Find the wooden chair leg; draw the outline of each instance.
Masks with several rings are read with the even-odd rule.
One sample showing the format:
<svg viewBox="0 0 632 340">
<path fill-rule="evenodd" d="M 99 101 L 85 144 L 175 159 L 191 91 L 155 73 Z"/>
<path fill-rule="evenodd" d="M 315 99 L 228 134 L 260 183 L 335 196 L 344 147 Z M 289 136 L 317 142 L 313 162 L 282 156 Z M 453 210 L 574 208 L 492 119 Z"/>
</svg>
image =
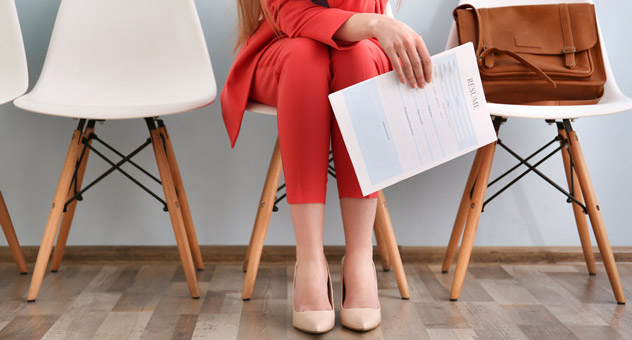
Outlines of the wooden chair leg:
<svg viewBox="0 0 632 340">
<path fill-rule="evenodd" d="M 391 263 L 388 254 L 388 249 L 383 235 L 382 228 L 380 224 L 378 219 L 376 218 L 374 225 L 374 230 L 378 251 L 380 258 L 382 267 L 384 271 L 389 271 L 391 267 Z M 377 217 L 377 212 L 376 215 Z"/>
<path fill-rule="evenodd" d="M 393 229 L 390 216 L 383 192 L 380 189 L 377 205 L 376 222 L 380 227 L 381 233 L 384 238 L 389 258 L 391 262 L 396 279 L 398 284 L 400 295 L 404 299 L 409 299 L 410 295 L 408 285 L 403 266 L 397 243 Z"/>
<path fill-rule="evenodd" d="M 19 244 L 18 239 L 16 234 L 7 208 L 2 194 L 0 191 L 0 224 L 2 228 L 13 257 L 16 263 L 18 270 L 21 274 L 27 274 L 28 270 L 24 256 Z"/>
<path fill-rule="evenodd" d="M 456 301 L 460 295 L 467 270 L 467 268 L 470 258 L 475 235 L 480 217 L 491 171 L 496 145 L 496 141 L 483 147 L 481 159 L 481 163 L 469 208 L 466 221 L 464 233 L 459 253 L 454 277 L 450 294 L 450 301 Z"/>
<path fill-rule="evenodd" d="M 249 300 L 252 295 L 265 239 L 270 221 L 282 169 L 282 163 L 278 139 L 277 140 L 274 149 L 258 208 L 251 238 L 251 243 L 249 247 L 248 254 L 247 265 L 242 294 L 242 300 Z"/>
<path fill-rule="evenodd" d="M 185 228 L 195 267 L 199 270 L 203 270 L 204 266 L 202 257 L 188 201 L 174 150 L 168 133 L 166 127 L 160 119 L 158 122 L 159 127 L 158 129 L 165 142 L 166 151 L 168 163 L 175 186 L 183 217 Z"/>
<path fill-rule="evenodd" d="M 75 200 L 68 205 L 67 210 L 63 215 L 61 224 L 57 238 L 56 246 L 55 246 L 51 263 L 51 272 L 58 272 L 63 256 L 69 233 L 76 209 L 78 201 Z M 86 148 L 84 153 L 84 144 L 80 140 L 76 155 L 77 162 L 81 157 L 83 152 L 83 158 L 77 172 L 76 184 L 79 191 L 81 188 L 88 160 L 90 149 Z M 87 138 L 94 130 L 94 121 L 88 123 L 89 124 L 82 135 L 82 139 Z M 69 190 L 66 200 L 68 200 L 74 196 L 74 190 Z M 91 144 L 91 138 L 88 143 Z"/>
<path fill-rule="evenodd" d="M 244 260 L 244 262 L 242 268 L 245 273 L 247 270 L 248 265 L 248 261 L 254 238 L 255 233 L 253 228 L 250 239 L 249 244 L 247 248 L 246 253 Z"/>
<path fill-rule="evenodd" d="M 49 259 L 52 248 L 58 229 L 60 221 L 75 168 L 77 150 L 80 144 L 80 137 L 86 120 L 81 120 L 78 128 L 74 131 L 60 177 L 46 224 L 43 237 L 39 249 L 30 285 L 27 296 L 27 302 L 34 302 L 39 293 Z"/>
<path fill-rule="evenodd" d="M 161 180 L 170 217 L 185 275 L 192 298 L 197 299 L 201 296 L 195 272 L 191 250 L 189 246 L 180 204 L 167 159 L 165 150 L 163 146 L 163 140 L 159 132 L 156 128 L 153 119 L 146 119 L 150 131 L 152 144 Z"/>
<path fill-rule="evenodd" d="M 471 201 L 470 195 L 472 191 L 480 167 L 482 155 L 482 148 L 477 151 L 464 190 L 452 231 L 442 267 L 442 273 L 448 273 L 463 233 Z"/>
<path fill-rule="evenodd" d="M 590 275 L 596 275 L 597 270 L 596 266 L 591 242 L 586 217 L 581 206 L 575 203 L 571 203 L 572 206 L 581 243 L 587 268 Z M 569 191 L 574 192 L 574 198 L 583 204 L 582 193 L 577 175 L 574 171 L 571 178 L 571 164 L 569 152 L 570 152 L 565 146 L 561 150 Z M 568 138 L 566 132 L 563 128 L 558 130 L 558 132 L 566 141 Z"/>
<path fill-rule="evenodd" d="M 619 304 L 624 304 L 626 300 L 608 237 L 605 228 L 599 205 L 594 190 L 576 132 L 571 130 L 568 134 L 571 154 L 573 159 L 577 175 L 584 198 L 595 237 L 597 241 L 598 245 L 616 300 Z"/>
</svg>

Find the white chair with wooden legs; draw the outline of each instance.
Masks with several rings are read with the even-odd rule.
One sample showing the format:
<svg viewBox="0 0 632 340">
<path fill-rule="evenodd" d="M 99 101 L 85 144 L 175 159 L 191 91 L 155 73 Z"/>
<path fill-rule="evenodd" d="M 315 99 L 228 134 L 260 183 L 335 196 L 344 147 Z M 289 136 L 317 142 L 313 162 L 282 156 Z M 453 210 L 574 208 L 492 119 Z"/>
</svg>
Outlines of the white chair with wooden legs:
<svg viewBox="0 0 632 340">
<path fill-rule="evenodd" d="M 11 101 L 25 92 L 28 86 L 28 73 L 26 57 L 21 32 L 14 0 L 0 0 L 0 106 Z M 0 223 L 18 270 L 22 274 L 27 274 L 27 267 L 25 259 L 21 249 L 4 199 L 0 191 Z"/>
<path fill-rule="evenodd" d="M 606 232 L 601 212 L 576 133 L 572 128 L 571 123 L 574 119 L 617 113 L 632 110 L 632 100 L 624 95 L 618 87 L 608 59 L 604 42 L 600 33 L 600 38 L 607 78 L 604 95 L 600 102 L 594 105 L 568 106 L 548 106 L 488 104 L 489 109 L 495 120 L 497 130 L 506 118 L 518 118 L 541 119 L 551 124 L 556 123 L 556 137 L 541 149 L 523 159 L 499 140 L 478 150 L 471 169 L 457 214 L 442 268 L 443 272 L 447 274 L 461 239 L 461 245 L 450 295 L 450 300 L 457 300 L 462 289 L 475 235 L 482 209 L 487 203 L 524 175 L 532 171 L 544 179 L 565 195 L 572 206 L 588 271 L 592 275 L 596 275 L 596 267 L 585 214 L 589 216 L 593 230 L 616 301 L 621 305 L 626 301 L 611 247 Z M 523 173 L 485 201 L 485 196 L 488 185 L 493 185 L 496 181 L 489 182 L 489 178 L 496 145 L 501 146 L 521 162 L 497 179 L 501 178 L 521 165 L 527 166 L 528 170 Z M 569 192 L 564 190 L 535 168 L 555 153 L 561 150 Z M 464 0 L 460 4 L 468 3 L 480 8 L 491 7 L 579 2 L 592 3 L 588 0 L 516 0 L 512 1 Z M 560 147 L 533 164 L 529 160 L 557 141 L 560 143 Z M 457 46 L 457 39 L 455 25 L 453 25 L 447 48 Z"/>
<path fill-rule="evenodd" d="M 264 243 L 272 213 L 276 209 L 276 205 L 285 195 L 277 199 L 282 166 L 281 156 L 277 138 L 258 208 L 243 268 L 246 273 L 242 295 L 242 300 L 249 300 L 252 296 Z M 396 239 L 384 195 L 380 190 L 378 200 L 374 230 L 383 269 L 387 272 L 392 266 L 402 299 L 408 299 L 410 295 Z M 276 115 L 276 108 L 256 102 L 250 102 L 245 110 L 255 113 L 271 115 Z M 330 175 L 335 176 L 335 170 L 331 165 L 329 171 Z"/>
<path fill-rule="evenodd" d="M 61 219 L 61 224 L 51 270 L 58 271 L 77 203 L 89 188 L 114 171 L 119 171 L 159 201 L 169 213 L 190 294 L 194 298 L 199 298 L 200 293 L 194 268 L 203 269 L 203 264 L 186 195 L 169 135 L 163 121 L 156 117 L 193 110 L 211 104 L 216 98 L 216 85 L 206 44 L 193 0 L 62 0 L 43 69 L 38 82 L 31 92 L 15 100 L 15 105 L 23 109 L 39 113 L 79 119 L 79 123 L 73 134 L 50 211 L 39 250 L 27 299 L 32 302 L 37 298 Z M 95 122 L 114 119 L 144 119 L 149 130 L 149 138 L 131 153 L 124 155 L 99 138 L 94 132 Z M 110 164 L 111 168 L 85 187 L 81 188 L 89 153 L 94 153 Z M 159 174 L 158 179 L 130 159 L 151 144 L 153 148 Z M 120 167 L 125 163 L 131 164 L 163 187 L 164 200 Z M 116 162 L 107 158 L 93 144 L 104 146 L 122 158 Z"/>
</svg>

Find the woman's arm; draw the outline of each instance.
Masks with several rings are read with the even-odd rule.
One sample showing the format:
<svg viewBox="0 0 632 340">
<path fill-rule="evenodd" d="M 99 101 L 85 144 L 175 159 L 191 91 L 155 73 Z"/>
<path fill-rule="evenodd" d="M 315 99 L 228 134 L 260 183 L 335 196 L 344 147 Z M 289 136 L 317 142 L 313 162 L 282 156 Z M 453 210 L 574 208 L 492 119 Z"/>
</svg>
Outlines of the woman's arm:
<svg viewBox="0 0 632 340">
<path fill-rule="evenodd" d="M 423 88 L 425 83 L 431 81 L 432 73 L 432 67 L 429 53 L 421 36 L 404 23 L 384 15 L 367 13 L 358 13 L 353 15 L 334 33 L 333 38 L 341 41 L 353 42 L 374 37 L 378 39 L 381 46 L 390 60 L 401 82 L 406 84 L 406 78 L 413 89 L 419 86 Z"/>
<path fill-rule="evenodd" d="M 330 8 L 317 5 L 309 0 L 270 0 L 270 9 L 273 14 L 273 18 L 279 30 L 283 33 L 292 38 L 301 37 L 309 38 L 323 43 L 335 48 L 340 48 L 341 40 L 334 40 L 333 35 L 349 18 L 358 13 L 337 8 Z"/>
</svg>

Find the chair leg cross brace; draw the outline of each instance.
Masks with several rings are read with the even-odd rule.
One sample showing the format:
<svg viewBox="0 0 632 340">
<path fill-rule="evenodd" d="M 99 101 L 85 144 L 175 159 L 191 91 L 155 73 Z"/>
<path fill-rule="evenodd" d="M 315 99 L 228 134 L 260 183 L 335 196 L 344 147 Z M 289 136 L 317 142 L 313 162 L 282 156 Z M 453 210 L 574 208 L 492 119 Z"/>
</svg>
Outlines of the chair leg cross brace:
<svg viewBox="0 0 632 340">
<path fill-rule="evenodd" d="M 116 163 L 108 159 L 90 145 L 94 139 L 109 147 L 93 135 L 94 121 L 90 121 L 84 132 L 86 120 L 81 119 L 71 141 L 51 208 L 38 254 L 31 282 L 27 296 L 27 301 L 32 302 L 37 298 L 43 279 L 61 217 L 63 218 L 50 270 L 57 271 L 60 264 L 77 203 L 83 193 L 98 181 L 108 174 L 116 170 L 126 174 L 120 167 L 143 148 L 152 143 L 161 179 L 153 178 L 161 183 L 165 194 L 164 202 L 168 209 L 190 294 L 194 298 L 200 298 L 200 293 L 194 268 L 203 269 L 203 264 L 186 195 L 171 142 L 163 122 L 159 119 L 157 128 L 154 118 L 147 118 L 146 122 L 150 133 L 150 140 L 127 156 L 122 156 L 123 160 Z M 90 150 L 102 157 L 112 166 L 106 173 L 82 190 L 80 190 Z"/>
<path fill-rule="evenodd" d="M 524 161 L 528 161 L 540 153 L 553 144 L 561 139 L 559 135 L 556 137 L 524 159 Z M 496 183 L 509 174 L 524 164 L 522 161 L 517 164 L 495 179 L 491 181 L 488 185 L 488 187 L 491 186 Z"/>
<path fill-rule="evenodd" d="M 126 162 L 129 163 L 137 169 L 142 172 L 157 183 L 161 185 L 162 184 L 160 180 L 152 174 L 133 161 L 129 157 Z M 119 157 L 123 158 L 127 158 L 127 156 L 126 156 L 104 141 L 99 138 L 96 134 L 91 134 L 91 138 L 95 139 L 111 151 L 118 155 Z M 150 140 L 148 137 L 147 141 L 150 142 Z"/>
<path fill-rule="evenodd" d="M 560 147 L 553 152 L 561 151 L 565 169 L 569 191 L 567 192 L 540 173 L 535 168 L 553 154 L 546 155 L 544 159 L 532 165 L 527 161 L 536 154 L 523 159 L 512 151 L 508 150 L 513 156 L 520 160 L 520 165 L 526 165 L 529 169 L 518 177 L 524 176 L 528 171 L 533 171 L 566 195 L 573 208 L 581 243 L 589 274 L 597 273 L 585 215 L 587 213 L 589 217 L 615 298 L 618 303 L 623 305 L 626 301 L 610 244 L 608 239 L 598 203 L 576 133 L 572 128 L 569 119 L 557 123 L 559 136 L 555 140 L 560 140 Z M 496 144 L 501 144 L 501 141 L 485 146 L 478 150 L 470 172 L 455 221 L 442 268 L 445 274 L 449 269 L 458 247 L 459 240 L 461 240 L 461 249 L 458 256 L 455 274 L 450 293 L 450 301 L 456 301 L 460 295 L 462 288 L 471 254 L 474 238 L 483 206 L 488 201 L 484 202 L 486 188 L 495 182 L 488 184 Z M 496 116 L 495 121 L 498 130 L 501 121 Z M 537 154 L 553 143 L 549 143 L 535 153 Z M 507 172 L 516 170 L 516 166 Z M 586 203 L 582 202 L 582 196 Z"/>
<path fill-rule="evenodd" d="M 112 166 L 84 188 L 77 192 L 75 187 L 75 195 L 70 198 L 66 203 L 66 206 L 75 200 L 82 200 L 82 197 L 85 192 L 99 182 L 116 170 L 118 171 L 146 192 L 157 200 L 162 203 L 164 211 L 168 211 L 166 202 L 160 197 L 127 172 L 121 168 L 122 165 L 128 162 L 141 151 L 149 145 L 151 144 L 151 139 L 148 139 L 141 145 L 129 154 L 123 157 L 119 162 L 115 163 L 91 145 L 91 140 L 101 141 L 93 132 L 87 137 L 89 138 L 83 140 L 84 148 L 88 149 L 97 155 Z M 145 170 L 136 165 L 136 167 L 141 169 L 144 173 L 148 174 L 151 178 L 156 180 L 160 183 L 156 178 Z M 78 170 L 76 166 L 74 178 L 76 178 L 76 174 Z"/>
<path fill-rule="evenodd" d="M 567 141 L 558 135 L 553 140 L 530 156 L 526 159 L 524 159 L 498 139 L 497 144 L 507 151 L 511 155 L 521 162 L 500 176 L 489 184 L 488 187 L 515 170 L 521 165 L 525 165 L 528 169 L 520 174 L 506 185 L 500 189 L 490 197 L 483 203 L 483 212 L 486 205 L 525 176 L 532 171 L 551 185 L 567 197 L 567 201 L 579 204 L 585 211 L 585 206 L 575 198 L 572 192 L 568 192 L 540 171 L 535 169 L 566 146 Z M 528 160 L 539 153 L 544 150 L 544 148 L 556 141 L 561 141 L 561 145 L 542 158 L 542 159 L 532 165 Z"/>
</svg>

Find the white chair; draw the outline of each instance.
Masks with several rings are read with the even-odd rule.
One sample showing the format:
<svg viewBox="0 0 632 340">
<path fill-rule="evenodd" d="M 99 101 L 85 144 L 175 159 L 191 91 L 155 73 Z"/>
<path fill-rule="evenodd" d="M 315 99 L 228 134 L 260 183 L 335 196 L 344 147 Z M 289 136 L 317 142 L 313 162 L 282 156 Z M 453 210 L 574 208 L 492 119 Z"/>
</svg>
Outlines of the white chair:
<svg viewBox="0 0 632 340">
<path fill-rule="evenodd" d="M 154 117 L 189 111 L 212 103 L 216 96 L 216 85 L 206 44 L 193 0 L 62 0 L 43 69 L 38 82 L 30 93 L 15 100 L 15 105 L 26 110 L 46 114 L 80 119 L 73 134 L 44 232 L 27 298 L 33 302 L 38 295 L 62 214 L 63 218 L 51 269 L 56 272 L 60 263 L 77 202 L 88 188 L 115 170 L 121 172 L 161 202 L 169 212 L 190 293 L 193 298 L 200 297 L 194 266 L 202 270 L 203 265 L 186 196 L 170 139 L 163 121 Z M 145 118 L 151 137 L 130 154 L 124 155 L 107 144 L 94 133 L 95 122 L 113 119 Z M 93 182 L 81 189 L 84 172 L 90 151 L 105 159 L 112 167 Z M 166 199 L 160 198 L 119 167 L 125 163 L 130 163 L 162 185 Z M 138 166 L 130 158 L 152 143 L 160 176 L 160 180 Z M 95 140 L 123 158 L 116 163 L 108 159 L 91 144 Z"/>
<path fill-rule="evenodd" d="M 617 303 L 625 304 L 625 298 L 610 244 L 606 232 L 601 213 L 576 133 L 572 128 L 571 121 L 575 119 L 617 113 L 632 109 L 632 100 L 624 95 L 618 87 L 608 59 L 604 42 L 600 33 L 600 39 L 607 76 L 604 95 L 599 104 L 578 106 L 547 106 L 488 104 L 497 129 L 508 118 L 542 119 L 549 123 L 556 123 L 558 136 L 546 146 L 559 139 L 568 184 L 570 192 L 564 190 L 536 169 L 539 164 L 554 154 L 557 149 L 535 164 L 531 163 L 529 159 L 539 153 L 542 149 L 526 158 L 520 157 L 500 140 L 478 150 L 465 188 L 455 221 L 442 269 L 445 274 L 449 269 L 462 235 L 461 248 L 457 261 L 456 270 L 449 299 L 455 300 L 459 297 L 463 284 L 479 219 L 484 205 L 515 182 L 512 181 L 486 201 L 484 201 L 487 187 L 496 181 L 488 182 L 495 150 L 497 144 L 505 149 L 521 162 L 500 177 L 503 177 L 524 163 L 529 169 L 517 177 L 516 181 L 531 170 L 561 191 L 572 204 L 580 238 L 589 274 L 596 275 L 596 268 L 586 219 L 584 212 L 588 214 Z M 594 3 L 588 0 L 567 1 L 563 0 L 504 0 L 500 1 L 478 0 L 461 0 L 461 4 L 469 3 L 479 8 L 509 6 L 564 3 Z M 454 23 L 446 48 L 455 47 L 458 42 Z"/>
<path fill-rule="evenodd" d="M 13 0 L 0 0 L 0 105 L 4 104 L 11 101 L 25 92 L 28 86 L 28 72 L 25 52 L 15 4 Z M 0 193 L 0 221 L 6 238 L 14 259 L 21 274 L 27 274 L 27 268 L 24 256 L 22 252 L 7 208 L 1 192 Z"/>
<path fill-rule="evenodd" d="M 276 204 L 286 196 L 284 195 L 277 199 L 277 194 L 285 185 L 278 187 L 282 170 L 282 165 L 278 139 L 273 152 L 258 208 L 243 268 L 246 272 L 242 294 L 242 300 L 249 300 L 252 296 L 266 234 L 269 226 L 272 212 L 277 210 Z M 396 239 L 384 195 L 380 190 L 377 206 L 376 218 L 374 226 L 375 235 L 382 266 L 385 271 L 389 270 L 392 266 L 398 285 L 401 297 L 407 300 L 410 296 L 408 286 Z M 245 110 L 255 113 L 276 116 L 277 112 L 276 108 L 260 103 L 250 101 Z M 392 7 L 388 3 L 384 14 L 393 17 Z M 335 169 L 330 165 L 329 174 L 335 177 Z"/>
</svg>

